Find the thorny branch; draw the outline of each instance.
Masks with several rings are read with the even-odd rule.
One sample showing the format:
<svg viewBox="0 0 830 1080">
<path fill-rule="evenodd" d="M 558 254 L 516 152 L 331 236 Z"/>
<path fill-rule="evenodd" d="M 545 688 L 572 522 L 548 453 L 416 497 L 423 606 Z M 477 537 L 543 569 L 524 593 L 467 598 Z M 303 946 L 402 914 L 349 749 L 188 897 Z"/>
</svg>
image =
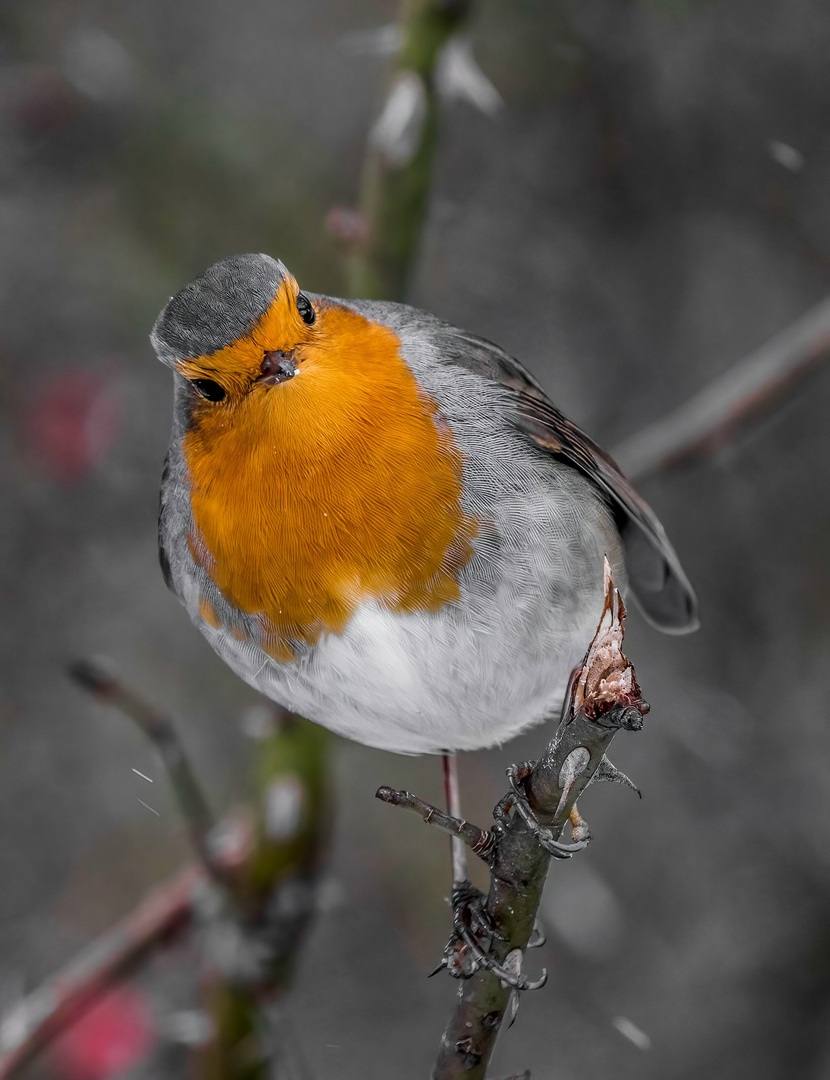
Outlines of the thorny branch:
<svg viewBox="0 0 830 1080">
<path fill-rule="evenodd" d="M 442 1038 L 432 1080 L 483 1080 L 504 1017 L 518 1006 L 517 988 L 535 986 L 521 974 L 522 955 L 530 942 L 551 856 L 568 821 L 574 822 L 574 833 L 586 834 L 587 828 L 575 811 L 576 800 L 590 783 L 600 779 L 622 779 L 604 754 L 619 729 L 639 730 L 648 707 L 642 699 L 632 667 L 622 651 L 624 607 L 606 562 L 605 604 L 598 630 L 572 683 L 557 732 L 537 764 L 510 770 L 516 789 L 496 808 L 497 825 L 486 844 L 481 838 L 489 835 L 466 823 L 456 822 L 413 796 L 381 788 L 379 798 L 415 810 L 430 824 L 463 837 L 487 862 L 491 873 L 489 894 L 477 926 L 492 929 L 487 943 L 473 941 L 467 933 L 453 943 L 447 966 L 455 973 L 467 976 L 461 984 L 457 1005 Z M 527 796 L 527 806 L 517 810 L 517 793 Z M 472 951 L 472 956 L 460 959 L 458 955 Z"/>
<path fill-rule="evenodd" d="M 397 63 L 386 103 L 370 134 L 362 182 L 361 210 L 364 235 L 355 238 L 350 262 L 349 288 L 352 295 L 380 299 L 403 299 L 426 214 L 434 154 L 437 141 L 439 104 L 436 70 L 442 50 L 464 26 L 472 6 L 471 0 L 403 0 Z"/>
</svg>

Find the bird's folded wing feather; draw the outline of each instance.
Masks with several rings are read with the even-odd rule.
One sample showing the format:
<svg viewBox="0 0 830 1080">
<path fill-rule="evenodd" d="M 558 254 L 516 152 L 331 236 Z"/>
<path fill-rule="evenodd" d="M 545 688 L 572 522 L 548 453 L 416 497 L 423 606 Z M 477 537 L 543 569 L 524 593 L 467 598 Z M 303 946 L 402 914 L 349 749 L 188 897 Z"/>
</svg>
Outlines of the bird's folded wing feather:
<svg viewBox="0 0 830 1080">
<path fill-rule="evenodd" d="M 615 513 L 625 552 L 628 575 L 637 600 L 648 619 L 666 632 L 682 633 L 695 629 L 698 625 L 696 597 L 661 523 L 647 504 L 637 493 L 611 457 L 554 406 L 533 376 L 498 346 L 472 335 L 462 334 L 463 346 L 451 360 L 500 383 L 516 402 L 515 423 L 537 446 L 579 470 L 595 484 Z"/>
</svg>

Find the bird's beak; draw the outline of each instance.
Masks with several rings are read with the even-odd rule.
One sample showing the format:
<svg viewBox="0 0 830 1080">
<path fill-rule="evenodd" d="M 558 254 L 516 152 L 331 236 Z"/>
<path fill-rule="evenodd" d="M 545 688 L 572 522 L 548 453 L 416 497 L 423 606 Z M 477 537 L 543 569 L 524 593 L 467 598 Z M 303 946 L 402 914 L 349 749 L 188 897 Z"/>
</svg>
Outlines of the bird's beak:
<svg viewBox="0 0 830 1080">
<path fill-rule="evenodd" d="M 293 353 L 277 350 L 266 353 L 264 358 L 259 376 L 255 379 L 255 383 L 268 386 L 287 381 L 297 375 L 297 367 Z"/>
</svg>

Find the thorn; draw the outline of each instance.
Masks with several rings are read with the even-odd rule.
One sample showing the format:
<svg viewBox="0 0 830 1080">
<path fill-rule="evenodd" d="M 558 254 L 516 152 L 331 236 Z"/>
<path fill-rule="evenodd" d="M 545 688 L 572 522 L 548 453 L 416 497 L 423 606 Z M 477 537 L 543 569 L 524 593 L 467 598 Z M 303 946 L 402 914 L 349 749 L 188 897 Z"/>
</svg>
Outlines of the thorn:
<svg viewBox="0 0 830 1080">
<path fill-rule="evenodd" d="M 510 951 L 505 958 L 502 964 L 502 969 L 511 976 L 514 981 L 518 981 L 521 977 L 522 951 L 518 948 Z M 502 985 L 506 986 L 510 984 L 503 980 Z"/>
<path fill-rule="evenodd" d="M 438 59 L 435 74 L 436 84 L 439 94 L 447 100 L 464 100 L 490 118 L 495 117 L 504 106 L 504 102 L 497 88 L 481 69 L 473 55 L 470 39 L 464 35 L 456 35 L 447 42 Z"/>
<path fill-rule="evenodd" d="M 446 958 L 442 958 L 439 964 L 428 974 L 427 978 L 431 978 L 439 973 L 448 966 L 448 962 Z"/>
<path fill-rule="evenodd" d="M 602 781 L 618 783 L 628 787 L 637 793 L 639 798 L 642 799 L 642 793 L 639 789 L 628 776 L 611 763 L 607 756 L 603 757 L 593 779 L 597 781 Z"/>
<path fill-rule="evenodd" d="M 369 133 L 368 139 L 370 146 L 382 155 L 392 167 L 401 168 L 409 163 L 417 151 L 427 117 L 428 103 L 425 83 L 419 75 L 411 71 L 404 71 L 397 75 L 381 113 Z"/>
<path fill-rule="evenodd" d="M 544 929 L 537 916 L 530 937 L 528 941 L 527 948 L 533 948 L 542 947 L 546 942 L 546 935 Z"/>
<path fill-rule="evenodd" d="M 508 1003 L 506 1011 L 508 1019 L 507 1029 L 513 1026 L 516 1019 L 520 1003 L 520 995 L 517 989 L 513 988 L 509 996 Z"/>
</svg>

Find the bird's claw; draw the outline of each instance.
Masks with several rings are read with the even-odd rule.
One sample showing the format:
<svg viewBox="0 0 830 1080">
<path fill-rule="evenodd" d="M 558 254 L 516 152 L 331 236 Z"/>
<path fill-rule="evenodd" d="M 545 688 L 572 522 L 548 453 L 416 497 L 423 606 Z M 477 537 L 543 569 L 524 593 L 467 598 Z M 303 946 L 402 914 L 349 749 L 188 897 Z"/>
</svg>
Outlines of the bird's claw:
<svg viewBox="0 0 830 1080">
<path fill-rule="evenodd" d="M 504 940 L 504 935 L 499 931 L 487 909 L 486 896 L 466 879 L 465 881 L 453 887 L 451 899 L 453 914 L 453 929 L 458 932 L 466 930 L 475 936 L 500 940 Z"/>
<path fill-rule="evenodd" d="M 505 940 L 504 935 L 499 931 L 486 907 L 486 897 L 466 880 L 453 888 L 452 898 L 453 920 L 453 930 L 445 948 L 441 962 L 432 974 L 446 968 L 454 978 L 469 978 L 481 969 L 491 972 L 505 984 L 516 990 L 529 990 L 541 988 L 547 980 L 547 973 L 543 970 L 539 980 L 530 980 L 521 973 L 521 950 L 513 949 L 501 963 L 490 951 L 491 942 Z"/>
<path fill-rule="evenodd" d="M 558 839 L 550 828 L 541 825 L 530 807 L 523 782 L 532 772 L 535 762 L 525 762 L 507 767 L 507 774 L 511 790 L 497 805 L 494 811 L 497 821 L 504 821 L 509 810 L 514 807 L 539 843 L 553 858 L 562 860 L 567 859 L 587 846 L 590 837 L 578 840 L 574 843 L 564 843 Z"/>
<path fill-rule="evenodd" d="M 451 898 L 452 914 L 452 932 L 444 950 L 443 959 L 436 971 L 445 967 L 454 978 L 469 978 L 481 967 L 489 954 L 482 946 L 481 941 L 503 940 L 503 935 L 499 932 L 486 908 L 486 896 L 466 880 L 453 886 Z"/>
</svg>

